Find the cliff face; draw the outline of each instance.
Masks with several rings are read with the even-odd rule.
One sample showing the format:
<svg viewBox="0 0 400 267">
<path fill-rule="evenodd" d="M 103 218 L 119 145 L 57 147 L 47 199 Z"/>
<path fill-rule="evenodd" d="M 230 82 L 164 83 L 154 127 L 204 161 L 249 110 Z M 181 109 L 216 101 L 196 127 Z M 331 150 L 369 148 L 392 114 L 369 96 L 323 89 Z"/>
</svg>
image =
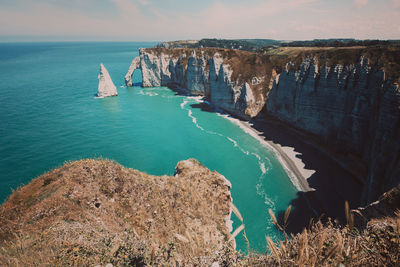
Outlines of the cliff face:
<svg viewBox="0 0 400 267">
<path fill-rule="evenodd" d="M 97 97 L 102 98 L 112 96 L 116 96 L 118 95 L 116 87 L 113 83 L 109 74 L 107 70 L 102 63 L 101 65 L 100 63 L 100 71 L 98 77 L 99 82 L 98 86 L 98 90 Z"/>
<path fill-rule="evenodd" d="M 400 181 L 400 95 L 398 86 L 384 79 L 384 72 L 368 65 L 368 59 L 363 57 L 354 65 L 343 66 L 335 64 L 331 67 L 319 66 L 314 58 L 308 57 L 303 62 L 298 70 L 294 70 L 288 66 L 276 79 L 266 101 L 266 113 L 316 136 L 335 149 L 340 154 L 347 155 L 349 160 L 356 160 L 361 162 L 365 169 L 361 171 L 360 177 L 365 177 L 365 186 L 364 201 L 369 202 L 375 199 L 382 193 L 397 185 Z"/>
<path fill-rule="evenodd" d="M 175 49 L 154 48 L 150 49 L 140 49 L 140 56 L 133 60 L 125 79 L 127 86 L 131 86 L 132 82 L 131 77 L 135 69 L 141 69 L 142 73 L 143 87 L 166 86 L 176 89 L 180 89 L 190 94 L 197 95 L 202 95 L 208 97 L 214 105 L 240 117 L 246 119 L 252 118 L 258 114 L 264 106 L 266 86 L 269 82 L 271 73 L 268 69 L 267 62 L 259 55 L 243 51 L 237 51 L 221 49 Z M 240 72 L 243 67 L 255 70 L 246 73 Z"/>
<path fill-rule="evenodd" d="M 179 264 L 181 266 L 210 266 L 213 261 L 219 261 L 225 251 L 232 251 L 234 247 L 230 233 L 229 225 L 231 210 L 230 184 L 223 176 L 216 172 L 212 172 L 193 159 L 178 162 L 174 176 L 153 176 L 134 170 L 125 168 L 118 164 L 107 160 L 92 160 L 88 159 L 70 163 L 41 176 L 12 194 L 8 200 L 0 206 L 0 266 L 93 266 L 111 263 L 115 266 L 167 266 Z"/>
<path fill-rule="evenodd" d="M 259 54 L 243 51 L 211 48 L 195 49 L 176 49 L 152 48 L 140 50 L 140 56 L 134 60 L 126 77 L 126 85 L 132 85 L 131 77 L 134 70 L 141 67 L 144 87 L 159 86 L 168 86 L 172 88 L 179 88 L 190 94 L 206 96 L 216 106 L 244 119 L 249 119 L 258 115 L 264 106 L 267 114 L 312 135 L 330 147 L 341 156 L 340 160 L 346 168 L 352 170 L 364 184 L 363 202 L 368 203 L 400 182 L 400 98 L 399 87 L 392 80 L 388 80 L 384 71 L 376 66 L 380 64 L 392 75 L 398 75 L 396 61 L 400 53 L 397 48 L 342 48 L 338 49 L 324 48 L 310 48 L 306 50 L 299 48 L 277 49 L 268 54 Z"/>
</svg>

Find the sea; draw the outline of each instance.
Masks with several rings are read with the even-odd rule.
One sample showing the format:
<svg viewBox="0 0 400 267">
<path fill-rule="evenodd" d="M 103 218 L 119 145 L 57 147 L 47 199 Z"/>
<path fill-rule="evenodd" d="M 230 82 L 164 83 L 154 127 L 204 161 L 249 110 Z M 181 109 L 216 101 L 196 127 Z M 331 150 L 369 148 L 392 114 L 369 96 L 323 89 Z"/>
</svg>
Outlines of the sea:
<svg viewBox="0 0 400 267">
<path fill-rule="evenodd" d="M 266 235 L 279 242 L 284 236 L 275 228 L 268 212 L 269 208 L 276 214 L 285 210 L 298 192 L 274 152 L 263 145 L 228 116 L 204 107 L 201 98 L 181 95 L 165 87 L 141 88 L 141 71 L 135 71 L 133 79 L 135 86 L 127 88 L 124 84 L 124 77 L 134 57 L 138 55 L 138 48 L 156 45 L 152 42 L 59 42 L 55 43 L 0 43 L 0 203 L 4 202 L 12 191 L 48 171 L 61 166 L 66 162 L 87 158 L 109 158 L 127 167 L 155 175 L 173 175 L 177 162 L 193 157 L 210 169 L 219 172 L 231 182 L 233 202 L 242 215 L 248 244 L 243 236 L 243 232 L 236 237 L 237 250 L 246 252 L 249 246 L 250 251 L 266 253 Z M 100 99 L 96 97 L 100 62 L 104 64 L 118 90 L 118 96 Z M 243 223 L 232 213 L 234 230 Z"/>
</svg>

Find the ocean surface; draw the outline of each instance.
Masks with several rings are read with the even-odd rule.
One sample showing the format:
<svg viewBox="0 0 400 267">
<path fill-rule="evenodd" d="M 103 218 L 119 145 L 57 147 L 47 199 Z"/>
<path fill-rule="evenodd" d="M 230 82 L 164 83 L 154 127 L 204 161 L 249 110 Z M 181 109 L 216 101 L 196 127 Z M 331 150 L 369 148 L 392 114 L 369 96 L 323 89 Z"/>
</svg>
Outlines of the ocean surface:
<svg viewBox="0 0 400 267">
<path fill-rule="evenodd" d="M 179 95 L 165 87 L 145 88 L 138 86 L 131 88 L 124 87 L 124 77 L 133 58 L 138 55 L 138 47 L 151 47 L 155 43 L 2 43 L 0 47 L 0 202 L 4 201 L 15 188 L 29 182 L 34 178 L 69 161 L 92 157 L 110 158 L 125 166 L 156 175 L 172 175 L 178 161 L 196 157 L 204 165 L 223 174 L 232 184 L 233 201 L 243 216 L 247 236 L 252 250 L 265 253 L 266 245 L 265 234 L 278 241 L 282 236 L 274 227 L 268 213 L 269 208 L 276 213 L 286 209 L 292 199 L 296 197 L 297 191 L 274 154 L 253 137 L 223 115 L 200 109 L 199 98 Z M 119 96 L 101 99 L 95 98 L 98 82 L 99 63 L 104 63 L 118 89 Z M 246 251 L 246 243 L 241 233 L 237 238 L 237 249 Z M 134 82 L 140 84 L 141 76 L 138 70 L 134 75 Z M 241 224 L 233 213 L 234 230 Z"/>
</svg>

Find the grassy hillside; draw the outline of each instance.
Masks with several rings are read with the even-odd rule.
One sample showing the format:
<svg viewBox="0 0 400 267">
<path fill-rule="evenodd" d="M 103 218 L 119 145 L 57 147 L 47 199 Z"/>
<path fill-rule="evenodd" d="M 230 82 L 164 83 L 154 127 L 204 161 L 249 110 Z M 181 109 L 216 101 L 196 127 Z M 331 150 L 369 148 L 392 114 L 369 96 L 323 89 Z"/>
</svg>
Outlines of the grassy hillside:
<svg viewBox="0 0 400 267">
<path fill-rule="evenodd" d="M 125 168 L 118 164 L 107 160 L 88 160 L 69 163 L 60 168 L 43 175 L 13 193 L 7 201 L 0 206 L 0 266 L 92 266 L 110 263 L 119 266 L 147 264 L 154 265 L 170 265 L 178 262 L 183 266 L 189 264 L 210 264 L 219 257 L 233 248 L 228 229 L 225 224 L 225 218 L 229 215 L 231 199 L 228 185 L 223 177 L 216 172 L 212 172 L 194 160 L 189 160 L 178 163 L 175 177 L 163 176 L 153 176 L 134 170 Z M 209 256 L 205 259 L 200 259 L 205 255 Z"/>
<path fill-rule="evenodd" d="M 290 236 L 279 244 L 275 244 L 266 236 L 269 249 L 266 254 L 255 254 L 243 255 L 233 250 L 231 240 L 224 220 L 229 213 L 231 198 L 226 180 L 218 173 L 210 171 L 193 159 L 178 163 L 175 176 L 151 176 L 107 160 L 80 160 L 66 165 L 43 175 L 13 193 L 0 208 L 0 266 L 92 266 L 110 263 L 116 266 L 209 266 L 217 261 L 220 266 L 342 266 L 397 266 L 400 260 L 400 211 L 394 211 L 400 207 L 400 185 L 380 199 L 378 216 L 369 220 L 364 231 L 354 227 L 354 217 L 371 215 L 371 210 L 346 211 L 348 226 L 342 227 L 330 221 L 326 224 L 316 222 L 299 234 Z M 297 218 L 291 218 L 289 208 L 283 223 L 278 221 L 270 211 L 277 228 L 284 232 L 286 222 Z M 389 207 L 392 213 L 386 213 Z"/>
</svg>

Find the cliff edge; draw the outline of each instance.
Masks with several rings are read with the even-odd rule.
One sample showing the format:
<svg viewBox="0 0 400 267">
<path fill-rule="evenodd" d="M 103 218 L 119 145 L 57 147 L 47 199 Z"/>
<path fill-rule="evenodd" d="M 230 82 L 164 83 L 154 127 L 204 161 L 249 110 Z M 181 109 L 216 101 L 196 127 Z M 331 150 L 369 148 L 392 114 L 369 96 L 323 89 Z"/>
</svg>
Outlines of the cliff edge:
<svg viewBox="0 0 400 267">
<path fill-rule="evenodd" d="M 265 103 L 266 89 L 271 81 L 272 67 L 267 56 L 244 51 L 214 48 L 199 48 L 195 49 L 181 48 L 172 49 L 160 48 L 139 49 L 140 56 L 133 60 L 125 77 L 126 86 L 132 86 L 131 78 L 135 69 L 140 69 L 142 73 L 142 87 L 166 86 L 193 95 L 201 95 L 209 98 L 215 106 L 246 120 L 253 118 L 261 111 Z"/>
<path fill-rule="evenodd" d="M 242 119 L 249 120 L 264 116 L 269 116 L 279 120 L 295 130 L 299 130 L 308 135 L 310 140 L 325 147 L 334 160 L 351 173 L 363 188 L 362 204 L 368 204 L 375 200 L 384 192 L 400 183 L 400 91 L 399 87 L 400 67 L 400 47 L 395 46 L 382 47 L 282 47 L 265 50 L 261 53 L 219 48 L 177 48 L 169 49 L 161 47 L 140 49 L 139 57 L 134 59 L 125 78 L 127 86 L 132 85 L 131 77 L 135 69 L 142 69 L 143 87 L 164 86 L 183 91 L 188 94 L 205 96 L 214 106 Z"/>
<path fill-rule="evenodd" d="M 126 168 L 112 161 L 87 159 L 69 163 L 62 167 L 46 173 L 25 186 L 15 191 L 0 208 L 0 265 L 18 266 L 93 266 L 111 263 L 115 266 L 128 265 L 138 266 L 149 265 L 210 265 L 215 261 L 221 261 L 227 251 L 233 250 L 229 226 L 231 210 L 230 184 L 221 174 L 209 170 L 193 159 L 179 162 L 176 168 L 175 176 L 153 176 L 131 169 Z"/>
<path fill-rule="evenodd" d="M 373 204 L 363 209 L 351 211 L 352 217 L 346 227 L 341 227 L 330 221 L 324 224 L 318 221 L 305 228 L 303 232 L 281 241 L 279 247 L 267 237 L 268 249 L 266 254 L 251 253 L 247 256 L 234 251 L 229 226 L 232 203 L 229 182 L 217 172 L 212 172 L 193 159 L 182 161 L 177 164 L 174 176 L 151 176 L 107 160 L 92 160 L 88 159 L 70 163 L 43 175 L 13 193 L 7 201 L 0 206 L 0 266 L 111 266 L 186 266 L 359 266 L 397 266 L 400 259 L 400 214 L 398 207 L 400 196 L 399 186 L 382 196 L 378 204 Z M 357 215 L 365 217 L 365 229 L 359 230 L 353 227 L 354 219 Z M 287 210 L 285 220 L 297 220 Z M 377 209 L 380 216 L 375 216 Z"/>
</svg>

